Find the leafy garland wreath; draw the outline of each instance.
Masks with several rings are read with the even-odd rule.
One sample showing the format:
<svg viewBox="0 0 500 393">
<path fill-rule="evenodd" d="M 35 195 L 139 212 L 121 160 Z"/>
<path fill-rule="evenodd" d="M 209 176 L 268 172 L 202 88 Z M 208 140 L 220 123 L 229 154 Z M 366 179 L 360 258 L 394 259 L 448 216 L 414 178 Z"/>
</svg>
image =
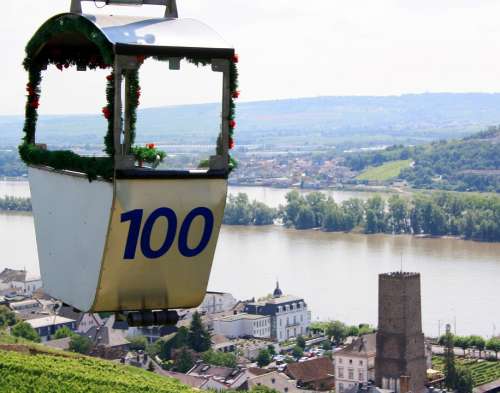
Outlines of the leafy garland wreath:
<svg viewBox="0 0 500 393">
<path fill-rule="evenodd" d="M 50 63 L 62 71 L 72 66 L 94 69 L 106 69 L 112 67 L 112 56 L 106 54 L 110 53 L 110 44 L 104 40 L 99 40 L 94 30 L 87 24 L 70 19 L 61 21 L 46 30 L 39 30 L 35 36 L 28 44 L 26 48 L 26 53 L 33 53 L 33 48 L 40 47 L 52 34 L 63 31 L 69 24 L 93 41 L 103 55 L 90 54 L 79 52 L 63 52 L 59 50 L 54 50 L 42 59 L 33 59 L 27 56 L 23 64 L 29 75 L 29 80 L 26 87 L 27 99 L 25 110 L 24 137 L 19 149 L 20 156 L 26 164 L 49 166 L 57 170 L 67 170 L 85 173 L 91 181 L 99 176 L 108 180 L 112 179 L 114 174 L 114 140 L 113 136 L 114 124 L 114 71 L 107 76 L 106 96 L 107 104 L 102 109 L 102 113 L 108 122 L 107 132 L 104 138 L 105 150 L 109 157 L 85 157 L 68 150 L 50 151 L 41 146 L 35 144 L 35 135 L 38 116 L 37 110 L 40 104 L 42 72 Z M 139 70 L 129 71 L 129 81 L 125 111 L 130 120 L 130 146 L 135 142 L 136 113 L 141 93 L 139 81 Z M 237 54 L 231 59 L 230 76 L 230 86 L 231 94 L 228 120 L 229 130 L 229 149 L 234 148 L 235 110 L 235 101 L 239 96 L 238 85 Z M 138 161 L 152 162 L 165 157 L 165 153 L 155 148 L 153 144 L 149 144 L 144 147 L 132 147 L 130 153 L 134 154 Z M 186 58 L 190 62 L 197 66 L 209 64 L 211 60 Z M 238 166 L 236 162 L 230 155 L 229 167 L 230 171 Z M 222 152 L 222 137 L 217 138 L 217 153 Z M 138 56 L 139 65 L 144 62 L 146 56 Z M 159 61 L 167 58 L 153 57 Z"/>
</svg>

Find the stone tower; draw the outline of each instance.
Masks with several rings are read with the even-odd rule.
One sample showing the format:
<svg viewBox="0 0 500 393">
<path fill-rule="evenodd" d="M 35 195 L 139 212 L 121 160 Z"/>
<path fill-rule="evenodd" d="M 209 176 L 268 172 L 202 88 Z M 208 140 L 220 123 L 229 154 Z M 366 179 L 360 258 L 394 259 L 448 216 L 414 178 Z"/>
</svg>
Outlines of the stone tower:
<svg viewBox="0 0 500 393">
<path fill-rule="evenodd" d="M 379 275 L 379 306 L 378 327 L 376 343 L 375 376 L 377 386 L 395 391 L 397 393 L 408 390 L 414 393 L 420 393 L 425 389 L 426 375 L 426 365 L 424 341 L 424 336 L 422 332 L 421 311 L 420 274 L 416 273 L 397 272 Z"/>
</svg>

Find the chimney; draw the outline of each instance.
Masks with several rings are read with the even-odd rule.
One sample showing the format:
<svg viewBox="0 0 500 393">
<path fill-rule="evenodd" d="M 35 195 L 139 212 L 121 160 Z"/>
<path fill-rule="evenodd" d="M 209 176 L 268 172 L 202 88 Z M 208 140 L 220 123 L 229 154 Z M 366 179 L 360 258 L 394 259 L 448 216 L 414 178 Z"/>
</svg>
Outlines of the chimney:
<svg viewBox="0 0 500 393">
<path fill-rule="evenodd" d="M 410 391 L 410 377 L 408 376 L 401 375 L 400 378 L 400 393 L 409 393 Z"/>
</svg>

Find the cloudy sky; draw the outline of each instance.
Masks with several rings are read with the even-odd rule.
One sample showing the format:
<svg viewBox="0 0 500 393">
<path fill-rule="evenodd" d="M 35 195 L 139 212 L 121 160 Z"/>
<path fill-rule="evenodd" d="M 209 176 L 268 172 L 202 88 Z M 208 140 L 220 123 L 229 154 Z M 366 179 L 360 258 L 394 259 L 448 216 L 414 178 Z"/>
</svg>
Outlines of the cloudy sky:
<svg viewBox="0 0 500 393">
<path fill-rule="evenodd" d="M 500 2 L 495 0 L 201 0 L 177 0 L 180 16 L 200 19 L 210 25 L 234 45 L 240 56 L 240 85 L 244 101 L 327 95 L 387 95 L 428 92 L 500 92 Z M 0 115 L 19 114 L 23 112 L 26 75 L 21 66 L 24 46 L 37 27 L 51 16 L 68 9 L 70 0 L 2 0 L 1 44 L 2 52 L 2 86 L 0 96 Z M 104 73 L 60 73 L 52 68 L 43 82 L 42 113 L 98 113 L 104 98 Z M 142 78 L 145 95 L 142 101 L 143 107 L 180 103 L 212 102 L 217 95 L 215 76 L 202 73 L 195 75 L 190 71 L 167 77 L 158 66 L 150 66 Z M 85 3 L 84 10 L 89 13 L 129 12 L 135 14 L 159 15 L 162 11 L 153 7 L 122 7 L 117 11 L 109 6 L 97 11 L 93 3 Z M 192 86 L 183 87 L 188 80 Z"/>
</svg>

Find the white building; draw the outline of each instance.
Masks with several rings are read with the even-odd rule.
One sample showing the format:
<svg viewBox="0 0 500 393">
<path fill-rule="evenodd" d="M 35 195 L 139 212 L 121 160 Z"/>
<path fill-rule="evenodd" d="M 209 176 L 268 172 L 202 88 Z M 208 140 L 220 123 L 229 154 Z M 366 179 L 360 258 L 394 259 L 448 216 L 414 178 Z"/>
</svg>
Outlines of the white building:
<svg viewBox="0 0 500 393">
<path fill-rule="evenodd" d="M 247 314 L 247 312 L 214 319 L 213 324 L 214 333 L 231 338 L 246 337 L 265 338 L 269 338 L 271 333 L 271 318 L 268 316 Z"/>
<path fill-rule="evenodd" d="M 335 370 L 335 385 L 337 393 L 342 393 L 360 383 L 366 383 L 370 380 L 374 380 L 375 361 L 376 349 L 376 333 L 372 333 L 361 336 L 341 350 L 333 353 L 333 359 Z"/>
<path fill-rule="evenodd" d="M 244 311 L 249 314 L 264 315 L 271 317 L 271 338 L 280 342 L 303 335 L 307 334 L 311 318 L 311 315 L 307 308 L 307 305 L 303 299 L 292 295 L 283 295 L 278 282 L 275 290 L 274 290 L 272 299 L 259 302 L 248 303 L 245 307 Z"/>
<path fill-rule="evenodd" d="M 41 279 L 39 275 L 34 275 L 27 273 L 24 279 L 20 280 L 15 280 L 10 283 L 10 287 L 16 290 L 18 294 L 21 294 L 28 297 L 32 296 L 34 292 L 41 288 L 43 284 Z"/>
<path fill-rule="evenodd" d="M 59 316 L 56 315 L 52 316 L 43 317 L 29 320 L 25 321 L 32 326 L 37 332 L 43 342 L 49 340 L 52 335 L 60 328 L 65 326 L 74 331 L 76 327 L 76 321 L 66 318 Z"/>
<path fill-rule="evenodd" d="M 237 304 L 237 300 L 229 293 L 217 292 L 207 292 L 203 301 L 199 307 L 198 306 L 198 311 L 203 314 L 213 314 L 217 313 L 230 311 Z"/>
</svg>

